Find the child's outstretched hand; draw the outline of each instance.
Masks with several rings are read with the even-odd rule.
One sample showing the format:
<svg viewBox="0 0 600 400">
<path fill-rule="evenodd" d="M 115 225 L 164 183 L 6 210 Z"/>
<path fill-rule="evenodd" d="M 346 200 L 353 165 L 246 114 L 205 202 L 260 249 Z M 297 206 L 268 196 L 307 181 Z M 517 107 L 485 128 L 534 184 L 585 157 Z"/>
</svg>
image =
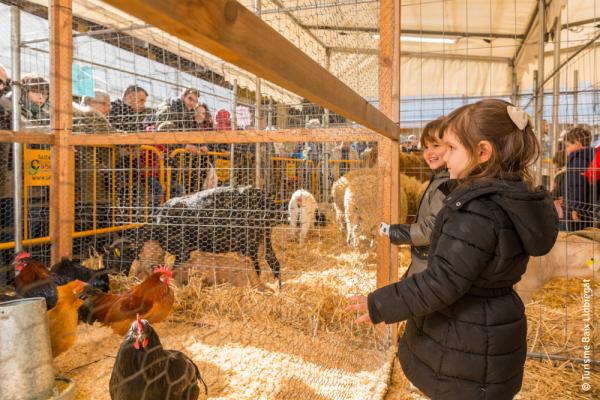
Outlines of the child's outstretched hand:
<svg viewBox="0 0 600 400">
<path fill-rule="evenodd" d="M 346 309 L 348 311 L 355 311 L 362 312 L 365 313 L 353 321 L 358 324 L 361 323 L 372 323 L 372 322 L 368 313 L 368 305 L 366 296 L 356 295 L 357 296 L 352 296 L 348 298 L 349 304 Z"/>
</svg>

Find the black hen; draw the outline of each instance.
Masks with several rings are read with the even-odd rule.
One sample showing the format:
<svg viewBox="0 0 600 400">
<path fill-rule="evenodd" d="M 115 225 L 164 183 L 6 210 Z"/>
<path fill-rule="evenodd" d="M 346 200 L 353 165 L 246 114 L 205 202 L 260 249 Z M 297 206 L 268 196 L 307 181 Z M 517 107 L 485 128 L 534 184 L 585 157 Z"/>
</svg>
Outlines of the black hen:
<svg viewBox="0 0 600 400">
<path fill-rule="evenodd" d="M 147 320 L 140 320 L 138 315 L 138 320 L 133 322 L 119 349 L 112 372 L 109 387 L 110 396 L 112 400 L 128 400 L 132 399 L 151 400 L 193 400 L 198 399 L 200 392 L 198 381 L 202 382 L 205 394 L 209 393 L 207 387 L 193 361 L 181 352 L 173 350 L 164 350 L 156 333 Z"/>
<path fill-rule="evenodd" d="M 64 257 L 60 261 L 52 267 L 51 270 L 56 276 L 56 281 L 59 286 L 75 280 L 79 280 L 87 283 L 91 286 L 104 292 L 108 292 L 110 288 L 110 283 L 107 269 L 95 270 L 89 269 L 77 262 Z"/>
<path fill-rule="evenodd" d="M 24 298 L 41 297 L 45 298 L 48 311 L 56 305 L 58 297 L 57 285 L 55 281 L 55 276 L 48 271 L 47 267 L 37 260 L 31 258 L 30 253 L 22 252 L 15 257 L 15 269 L 18 273 L 15 279 L 15 285 L 17 293 Z"/>
</svg>

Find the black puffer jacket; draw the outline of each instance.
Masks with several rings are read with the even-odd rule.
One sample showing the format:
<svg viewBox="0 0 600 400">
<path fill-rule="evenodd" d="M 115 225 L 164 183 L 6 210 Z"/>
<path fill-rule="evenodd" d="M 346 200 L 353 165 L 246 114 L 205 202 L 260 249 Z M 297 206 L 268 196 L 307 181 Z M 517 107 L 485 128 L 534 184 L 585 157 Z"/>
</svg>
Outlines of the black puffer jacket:
<svg viewBox="0 0 600 400">
<path fill-rule="evenodd" d="M 142 112 L 137 112 L 130 106 L 119 99 L 118 99 L 110 103 L 110 107 L 108 119 L 111 125 L 116 129 L 120 131 L 131 132 L 143 132 L 145 129 L 143 121 L 151 111 L 147 109 Z"/>
<path fill-rule="evenodd" d="M 399 357 L 406 376 L 429 397 L 442 400 L 511 399 L 520 390 L 526 353 L 526 337 L 527 327 L 523 304 L 512 288 L 525 271 L 530 255 L 539 256 L 548 252 L 555 242 L 558 230 L 558 219 L 550 197 L 545 190 L 530 191 L 523 182 L 515 181 L 486 180 L 463 185 L 454 190 L 444 201 L 445 206 L 438 215 L 432 237 L 427 269 L 399 282 L 374 291 L 368 298 L 369 314 L 374 323 L 382 322 L 391 323 L 409 319 L 405 333 L 399 344 Z"/>
</svg>

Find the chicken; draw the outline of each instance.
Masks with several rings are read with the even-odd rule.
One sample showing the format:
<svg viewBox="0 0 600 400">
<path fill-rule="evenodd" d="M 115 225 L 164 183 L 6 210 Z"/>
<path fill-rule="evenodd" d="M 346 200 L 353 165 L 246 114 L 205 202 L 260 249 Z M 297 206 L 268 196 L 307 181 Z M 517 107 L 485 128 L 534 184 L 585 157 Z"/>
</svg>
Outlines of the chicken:
<svg viewBox="0 0 600 400">
<path fill-rule="evenodd" d="M 112 328 L 114 332 L 123 336 L 129 328 L 131 321 L 135 321 L 137 312 L 145 319 L 153 323 L 161 322 L 166 319 L 172 308 L 174 300 L 174 294 L 169 285 L 172 279 L 172 272 L 170 268 L 165 266 L 159 266 L 153 273 L 140 284 L 128 290 L 118 293 L 102 293 L 96 290 L 89 294 L 80 310 L 80 319 L 90 324 L 97 321 Z"/>
<path fill-rule="evenodd" d="M 62 260 L 51 267 L 51 271 L 56 275 L 56 280 L 57 284 L 62 285 L 74 280 L 79 280 L 87 283 L 92 286 L 104 292 L 108 292 L 110 287 L 109 277 L 107 269 L 97 270 L 88 269 L 79 263 L 63 256 Z"/>
<path fill-rule="evenodd" d="M 58 300 L 55 307 L 47 313 L 49 325 L 49 330 L 53 357 L 56 357 L 71 347 L 75 343 L 78 318 L 78 309 L 84 302 L 79 298 L 86 284 L 78 280 L 73 280 L 64 285 L 58 287 Z"/>
<path fill-rule="evenodd" d="M 56 305 L 58 295 L 57 286 L 55 282 L 54 277 L 42 263 L 32 258 L 28 252 L 20 252 L 15 258 L 15 268 L 16 272 L 15 285 L 17 293 L 21 296 L 26 298 L 37 297 L 41 297 L 45 298 L 48 311 Z"/>
<path fill-rule="evenodd" d="M 198 399 L 200 392 L 198 381 L 203 383 L 205 396 L 209 392 L 197 367 L 189 357 L 179 351 L 171 350 L 164 350 L 158 336 L 147 320 L 140 320 L 138 315 L 137 320 L 133 322 L 117 354 L 109 385 L 109 391 L 112 400 L 126 400 L 133 399 L 152 400 L 156 399 L 173 400 L 183 399 L 190 400 Z"/>
</svg>

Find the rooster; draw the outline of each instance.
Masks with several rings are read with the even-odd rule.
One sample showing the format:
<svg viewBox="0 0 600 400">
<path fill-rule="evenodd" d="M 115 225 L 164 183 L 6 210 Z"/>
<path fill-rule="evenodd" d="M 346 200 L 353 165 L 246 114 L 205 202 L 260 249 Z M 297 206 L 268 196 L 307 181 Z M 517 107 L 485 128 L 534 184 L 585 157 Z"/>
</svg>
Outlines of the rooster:
<svg viewBox="0 0 600 400">
<path fill-rule="evenodd" d="M 171 350 L 164 350 L 157 334 L 147 320 L 141 319 L 137 315 L 137 320 L 132 323 L 122 344 L 117 354 L 109 385 L 109 391 L 112 400 L 126 400 L 133 399 L 152 400 L 156 399 L 173 400 L 185 399 L 190 400 L 198 399 L 200 392 L 198 381 L 203 383 L 205 396 L 209 393 L 206 385 L 197 367 L 189 357 L 179 351 Z"/>
<path fill-rule="evenodd" d="M 21 252 L 15 256 L 15 268 L 16 272 L 15 285 L 17 293 L 21 296 L 26 298 L 37 297 L 43 297 L 46 301 L 47 309 L 51 310 L 56 304 L 58 297 L 57 285 L 54 279 L 54 277 L 42 263 L 32 258 L 30 254 L 26 252 Z"/>
<path fill-rule="evenodd" d="M 159 266 L 153 273 L 140 284 L 128 290 L 118 293 L 103 293 L 93 289 L 88 293 L 79 313 L 80 319 L 90 324 L 97 321 L 104 325 L 110 326 L 116 334 L 123 335 L 128 331 L 131 321 L 135 320 L 138 313 L 145 319 L 153 323 L 161 322 L 166 319 L 172 308 L 174 300 L 174 294 L 169 285 L 172 279 L 172 270 L 166 266 Z"/>
<path fill-rule="evenodd" d="M 58 287 L 58 300 L 54 308 L 48 311 L 49 330 L 53 357 L 56 357 L 68 349 L 75 343 L 78 318 L 78 309 L 83 303 L 80 296 L 84 289 L 85 283 L 78 280 L 73 280 L 64 285 Z"/>
<path fill-rule="evenodd" d="M 104 292 L 108 292 L 110 283 L 107 269 L 97 270 L 92 270 L 85 267 L 79 263 L 72 260 L 64 256 L 59 262 L 51 267 L 51 271 L 56 275 L 56 280 L 59 285 L 75 280 L 86 282 L 90 285 Z"/>
</svg>

